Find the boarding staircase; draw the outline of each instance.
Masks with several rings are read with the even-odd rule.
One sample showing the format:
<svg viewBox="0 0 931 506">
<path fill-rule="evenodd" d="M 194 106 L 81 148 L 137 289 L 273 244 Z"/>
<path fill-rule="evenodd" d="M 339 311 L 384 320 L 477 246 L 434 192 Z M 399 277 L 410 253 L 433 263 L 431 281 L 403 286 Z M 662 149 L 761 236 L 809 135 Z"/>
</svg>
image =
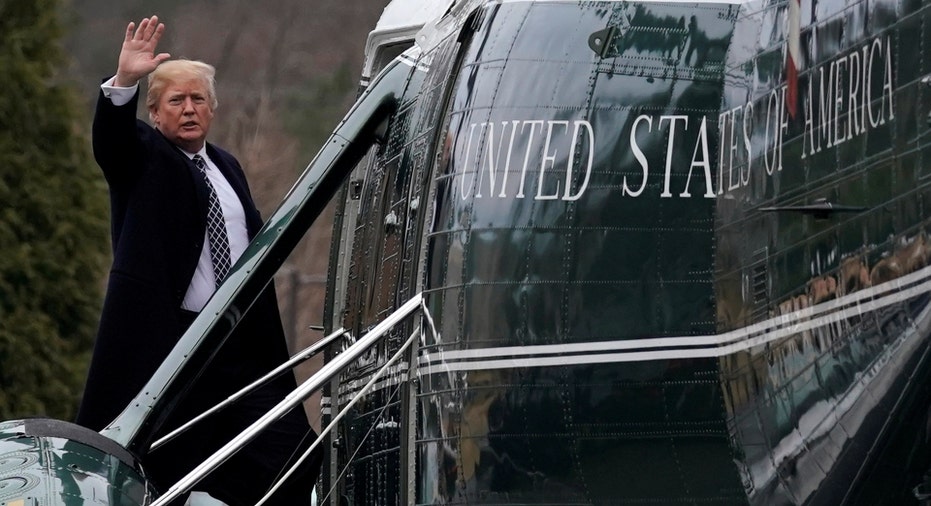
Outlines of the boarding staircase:
<svg viewBox="0 0 931 506">
<path fill-rule="evenodd" d="M 355 339 L 342 327 L 294 355 L 286 362 L 215 406 L 152 443 L 150 450 L 154 450 L 187 430 L 279 376 L 291 372 L 292 368 L 315 356 L 340 340 L 351 341 L 349 345 L 269 411 L 167 490 L 150 506 L 164 506 L 189 491 L 206 476 L 292 409 L 298 409 L 305 400 L 328 385 L 338 392 L 340 375 L 361 357 L 387 337 L 391 331 L 401 327 L 414 329 L 409 336 L 385 363 L 379 364 L 364 386 L 340 405 L 340 395 L 333 396 L 330 406 L 331 416 L 317 438 L 268 490 L 257 506 L 263 505 L 285 481 L 290 478 L 313 451 L 328 441 L 333 445 L 339 440 L 335 438 L 336 429 L 345 416 L 381 380 L 401 362 L 408 364 L 400 382 L 401 400 L 409 405 L 413 398 L 412 381 L 415 377 L 417 346 L 424 331 L 435 332 L 431 316 L 425 305 L 421 294 L 417 294 L 360 338 Z M 330 486 L 320 494 L 319 504 L 338 504 L 335 499 L 340 481 L 346 474 L 348 465 L 338 470 L 325 461 L 322 472 L 329 475 L 322 481 Z M 413 458 L 407 458 L 411 452 L 401 452 L 402 462 L 399 487 L 401 503 L 406 503 L 413 495 Z M 413 420 L 406 416 L 399 424 L 405 435 L 401 441 L 409 441 L 413 436 Z M 357 449 L 347 449 L 349 455 L 354 454 Z"/>
</svg>

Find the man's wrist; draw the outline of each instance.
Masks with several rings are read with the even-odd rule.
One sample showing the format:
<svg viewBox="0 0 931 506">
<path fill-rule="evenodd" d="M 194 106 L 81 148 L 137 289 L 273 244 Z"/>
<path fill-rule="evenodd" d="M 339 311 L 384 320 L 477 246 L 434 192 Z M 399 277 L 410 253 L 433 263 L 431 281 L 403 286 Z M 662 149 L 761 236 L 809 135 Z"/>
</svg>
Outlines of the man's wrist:
<svg viewBox="0 0 931 506">
<path fill-rule="evenodd" d="M 138 83 L 139 79 L 131 76 L 121 75 L 118 71 L 114 78 L 113 86 L 115 87 L 130 88 L 136 86 Z"/>
<path fill-rule="evenodd" d="M 138 83 L 128 86 L 118 86 L 116 77 L 114 76 L 101 85 L 101 89 L 104 96 L 111 100 L 114 105 L 119 106 L 129 103 L 138 90 Z"/>
</svg>

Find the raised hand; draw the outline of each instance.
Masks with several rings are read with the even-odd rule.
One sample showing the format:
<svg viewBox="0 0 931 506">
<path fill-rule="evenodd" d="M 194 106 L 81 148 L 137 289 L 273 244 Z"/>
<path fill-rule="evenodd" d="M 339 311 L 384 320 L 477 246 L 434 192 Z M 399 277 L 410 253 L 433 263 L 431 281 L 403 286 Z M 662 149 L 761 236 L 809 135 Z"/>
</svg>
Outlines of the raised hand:
<svg viewBox="0 0 931 506">
<path fill-rule="evenodd" d="M 132 86 L 155 69 L 160 64 L 171 56 L 167 53 L 154 54 L 156 47 L 165 29 L 165 25 L 158 22 L 158 16 L 141 19 L 137 30 L 134 23 L 130 22 L 127 27 L 119 58 L 118 68 L 114 85 L 126 87 Z"/>
</svg>

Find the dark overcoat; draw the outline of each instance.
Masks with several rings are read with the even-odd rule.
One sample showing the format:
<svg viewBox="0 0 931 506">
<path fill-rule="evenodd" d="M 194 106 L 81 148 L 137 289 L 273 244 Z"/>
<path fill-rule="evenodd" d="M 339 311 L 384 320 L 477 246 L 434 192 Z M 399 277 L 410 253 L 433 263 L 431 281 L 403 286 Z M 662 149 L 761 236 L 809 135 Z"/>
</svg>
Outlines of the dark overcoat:
<svg viewBox="0 0 931 506">
<path fill-rule="evenodd" d="M 98 99 L 92 132 L 94 155 L 109 185 L 113 260 L 93 355 L 77 423 L 99 431 L 115 418 L 139 392 L 175 344 L 187 326 L 180 316 L 182 301 L 197 265 L 205 237 L 209 190 L 193 162 L 158 131 L 136 117 L 138 94 L 126 105 L 116 106 L 101 93 Z M 213 362 L 239 384 L 225 383 L 231 388 L 243 385 L 287 359 L 287 350 L 273 289 L 265 290 Z M 208 143 L 207 153 L 233 187 L 243 206 L 250 240 L 256 235 L 263 222 L 250 194 L 241 166 L 231 154 Z"/>
</svg>

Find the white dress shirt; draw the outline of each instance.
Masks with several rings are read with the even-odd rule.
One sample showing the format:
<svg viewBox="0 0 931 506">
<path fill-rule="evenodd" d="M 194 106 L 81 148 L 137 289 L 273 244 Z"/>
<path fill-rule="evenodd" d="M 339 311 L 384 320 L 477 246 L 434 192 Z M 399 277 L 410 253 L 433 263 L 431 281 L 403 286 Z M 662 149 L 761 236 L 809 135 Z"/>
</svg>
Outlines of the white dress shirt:
<svg viewBox="0 0 931 506">
<path fill-rule="evenodd" d="M 235 265 L 249 243 L 244 210 L 242 204 L 233 188 L 213 161 L 208 157 L 205 146 L 197 153 L 182 152 L 191 159 L 197 154 L 203 157 L 207 166 L 206 173 L 216 192 L 222 208 L 226 225 L 231 257 L 231 265 Z M 182 303 L 182 309 L 200 312 L 215 290 L 215 276 L 210 251 L 209 239 L 206 230 L 202 248 L 196 269 Z M 138 91 L 138 84 L 131 87 L 113 87 L 114 77 L 101 85 L 104 96 L 110 99 L 115 106 L 126 105 Z"/>
</svg>

